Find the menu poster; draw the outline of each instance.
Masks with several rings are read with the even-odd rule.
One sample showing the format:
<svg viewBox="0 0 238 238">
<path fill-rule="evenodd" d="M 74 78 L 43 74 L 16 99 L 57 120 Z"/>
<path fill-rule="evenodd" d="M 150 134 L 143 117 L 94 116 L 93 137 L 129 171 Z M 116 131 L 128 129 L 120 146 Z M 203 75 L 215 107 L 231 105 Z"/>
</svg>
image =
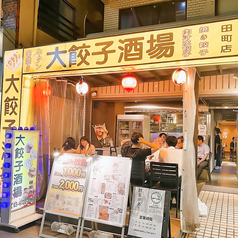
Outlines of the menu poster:
<svg viewBox="0 0 238 238">
<path fill-rule="evenodd" d="M 206 125 L 199 125 L 198 128 L 198 133 L 199 135 L 203 135 L 203 136 L 207 134 L 206 131 Z"/>
<path fill-rule="evenodd" d="M 39 131 L 19 131 L 15 131 L 13 138 L 14 138 L 13 155 L 12 180 L 12 198 L 11 211 L 17 210 L 21 208 L 35 204 L 36 198 L 36 184 L 37 164 L 37 160 L 39 141 Z"/>
<path fill-rule="evenodd" d="M 87 220 L 102 223 L 109 225 L 121 227 L 125 226 L 125 221 L 127 209 L 128 194 L 130 181 L 131 167 L 131 158 L 115 157 L 104 157 L 96 157 L 92 164 L 91 174 L 89 180 L 87 193 L 85 201 L 84 215 L 84 219 Z"/>
<path fill-rule="evenodd" d="M 135 187 L 133 194 L 132 206 L 129 225 L 128 235 L 139 237 L 154 238 L 161 237 L 162 233 L 163 217 L 164 211 L 165 191 L 146 188 L 139 187 Z"/>
<path fill-rule="evenodd" d="M 56 158 L 54 162 L 52 170 L 45 203 L 45 211 L 47 211 L 76 218 L 81 217 L 83 202 L 83 196 L 85 189 L 85 185 L 87 174 L 88 167 L 90 158 L 84 155 L 74 154 L 69 154 L 65 153 Z"/>
</svg>

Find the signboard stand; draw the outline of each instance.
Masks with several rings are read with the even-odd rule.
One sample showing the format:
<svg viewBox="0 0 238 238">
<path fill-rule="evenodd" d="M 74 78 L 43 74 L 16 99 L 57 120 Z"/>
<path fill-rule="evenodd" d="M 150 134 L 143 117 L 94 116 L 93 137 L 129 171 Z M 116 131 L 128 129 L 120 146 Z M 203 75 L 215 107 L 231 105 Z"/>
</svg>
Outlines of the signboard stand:
<svg viewBox="0 0 238 238">
<path fill-rule="evenodd" d="M 126 220 L 127 209 L 128 195 L 130 183 L 130 178 L 132 161 L 131 158 L 118 157 L 106 156 L 99 156 L 94 159 L 91 167 L 91 171 L 89 179 L 88 184 L 84 207 L 82 223 L 81 227 L 80 238 L 82 238 L 84 226 L 84 220 L 89 221 L 108 226 L 112 226 L 116 227 L 121 228 L 121 234 L 115 234 L 124 237 Z"/>
<path fill-rule="evenodd" d="M 1 209 L 1 221 L 0 225 L 12 228 L 18 231 L 19 227 L 23 226 L 39 219 L 43 216 L 36 213 L 36 185 L 37 163 L 39 140 L 39 131 L 31 130 L 7 130 L 5 136 L 4 160 L 3 169 L 3 185 Z"/>
<path fill-rule="evenodd" d="M 155 238 L 159 237 L 163 238 L 167 238 L 167 234 L 171 238 L 170 217 L 169 213 L 170 205 L 170 201 L 171 195 L 170 191 L 167 191 L 155 189 L 151 189 L 143 187 L 134 187 L 134 190 L 132 204 L 129 223 L 128 236 L 130 238 L 140 237 Z"/>
<path fill-rule="evenodd" d="M 122 227 L 121 228 L 121 234 L 111 233 L 111 232 L 109 233 L 115 235 L 119 235 L 123 238 L 124 238 L 125 234 L 125 226 L 124 226 Z M 82 219 L 81 227 L 80 236 L 79 238 L 82 238 L 83 234 L 84 226 L 84 221 L 86 220 Z M 95 226 L 96 230 L 99 231 L 101 231 L 107 233 L 108 233 L 110 232 L 105 231 L 99 230 L 96 228 L 97 226 L 97 222 Z M 102 224 L 101 222 L 100 224 Z"/>
<path fill-rule="evenodd" d="M 87 183 L 90 170 L 91 161 L 92 157 L 86 157 L 85 155 L 75 154 L 69 154 L 65 153 L 55 158 L 52 169 L 49 183 L 44 207 L 44 211 L 39 234 L 40 237 L 51 238 L 56 237 L 50 235 L 44 234 L 43 231 L 46 215 L 50 214 L 58 216 L 58 221 L 61 222 L 61 217 L 69 218 L 73 219 L 78 220 L 77 225 L 71 224 L 67 224 L 73 227 L 77 227 L 76 232 L 76 238 L 79 237 L 82 213 L 82 208 L 84 203 L 85 193 L 87 187 Z M 59 230 L 57 233 L 65 233 Z M 67 223 L 61 223 L 63 226 Z"/>
<path fill-rule="evenodd" d="M 42 237 L 48 238 L 52 238 L 56 237 L 54 236 L 43 234 L 43 229 L 45 221 L 46 214 L 51 214 L 55 215 L 55 214 L 44 211 L 41 224 L 39 236 Z M 75 238 L 78 238 L 79 237 L 80 227 L 81 221 L 81 217 L 80 219 L 72 217 L 68 217 L 70 218 L 77 219 L 78 221 L 76 232 L 76 234 Z M 59 215 L 58 220 L 59 218 L 59 222 L 61 222 L 61 218 Z M 70 224 L 68 225 L 73 225 L 71 226 L 76 227 L 76 225 Z"/>
</svg>

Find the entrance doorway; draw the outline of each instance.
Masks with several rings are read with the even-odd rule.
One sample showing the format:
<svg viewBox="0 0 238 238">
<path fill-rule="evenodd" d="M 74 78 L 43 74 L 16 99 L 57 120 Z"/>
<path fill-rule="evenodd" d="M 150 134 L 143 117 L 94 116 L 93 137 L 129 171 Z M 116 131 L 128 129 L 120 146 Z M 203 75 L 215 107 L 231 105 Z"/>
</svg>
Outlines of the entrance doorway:
<svg viewBox="0 0 238 238">
<path fill-rule="evenodd" d="M 228 187 L 238 187 L 237 168 L 237 157 L 236 153 L 237 149 L 237 98 L 233 97 L 218 97 L 213 99 L 203 98 L 202 100 L 210 109 L 212 116 L 212 134 L 214 134 L 214 128 L 216 127 L 220 129 L 221 133 L 220 135 L 222 148 L 221 152 L 222 168 L 217 170 L 214 165 L 214 169 L 211 174 L 211 182 L 205 181 L 206 184 Z M 212 145 L 213 147 L 213 151 L 215 150 L 214 139 Z M 234 148 L 233 145 L 232 140 L 234 143 Z"/>
</svg>

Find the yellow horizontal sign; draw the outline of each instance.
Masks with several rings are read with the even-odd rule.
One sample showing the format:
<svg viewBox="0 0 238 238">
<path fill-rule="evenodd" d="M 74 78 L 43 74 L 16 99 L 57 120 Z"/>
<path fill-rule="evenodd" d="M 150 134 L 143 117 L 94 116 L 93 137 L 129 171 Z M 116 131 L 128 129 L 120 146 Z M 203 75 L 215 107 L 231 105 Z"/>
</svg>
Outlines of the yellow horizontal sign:
<svg viewBox="0 0 238 238">
<path fill-rule="evenodd" d="M 114 67 L 122 67 L 130 65 L 144 65 L 162 63 L 166 63 L 167 68 L 173 66 L 175 62 L 210 59 L 219 58 L 220 60 L 225 57 L 238 56 L 238 34 L 234 34 L 238 29 L 238 19 L 218 22 L 195 25 L 169 29 L 108 37 L 93 39 L 85 39 L 78 41 L 57 44 L 40 47 L 29 48 L 24 50 L 24 58 L 23 73 L 48 72 L 67 70 L 84 70 Z M 227 58 L 225 61 L 228 62 Z"/>
</svg>

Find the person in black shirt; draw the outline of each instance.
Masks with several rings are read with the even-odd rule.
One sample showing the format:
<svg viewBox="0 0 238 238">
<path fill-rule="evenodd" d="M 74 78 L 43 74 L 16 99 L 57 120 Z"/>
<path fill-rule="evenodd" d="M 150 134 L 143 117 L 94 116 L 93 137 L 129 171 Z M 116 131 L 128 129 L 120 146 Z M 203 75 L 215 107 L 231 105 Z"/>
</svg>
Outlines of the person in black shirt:
<svg viewBox="0 0 238 238">
<path fill-rule="evenodd" d="M 151 154 L 155 152 L 159 148 L 158 146 L 154 144 L 144 140 L 142 134 L 138 132 L 134 132 L 131 137 L 131 145 L 126 144 L 127 139 L 126 139 L 120 143 L 122 143 L 121 152 L 122 156 L 132 158 L 132 166 L 131 183 L 135 185 L 141 186 L 143 181 L 143 185 L 147 184 L 148 186 L 150 177 L 148 173 L 146 173 L 145 168 L 145 163 L 142 163 L 142 161 L 145 161 L 146 157 Z M 144 144 L 151 148 L 141 148 L 143 144 Z M 141 176 L 136 175 L 134 175 L 140 171 L 141 169 Z M 143 178 L 143 174 L 144 172 L 144 176 Z"/>
<path fill-rule="evenodd" d="M 230 144 L 230 158 L 233 162 L 234 154 L 234 137 L 232 137 L 232 142 Z"/>
<path fill-rule="evenodd" d="M 146 156 L 150 155 L 159 149 L 157 145 L 154 144 L 144 140 L 142 134 L 138 132 L 134 132 L 132 135 L 131 140 L 132 145 L 124 144 L 123 142 L 125 141 L 120 142 L 122 143 L 122 146 L 121 153 L 123 157 L 129 157 L 133 159 L 133 160 L 142 161 L 146 159 Z M 144 144 L 151 148 L 141 148 L 142 144 Z"/>
<path fill-rule="evenodd" d="M 221 134 L 221 132 L 219 128 L 215 128 L 215 151 L 214 149 L 215 153 L 216 165 L 215 169 L 219 169 L 223 168 L 221 166 L 221 140 L 219 134 Z"/>
</svg>

